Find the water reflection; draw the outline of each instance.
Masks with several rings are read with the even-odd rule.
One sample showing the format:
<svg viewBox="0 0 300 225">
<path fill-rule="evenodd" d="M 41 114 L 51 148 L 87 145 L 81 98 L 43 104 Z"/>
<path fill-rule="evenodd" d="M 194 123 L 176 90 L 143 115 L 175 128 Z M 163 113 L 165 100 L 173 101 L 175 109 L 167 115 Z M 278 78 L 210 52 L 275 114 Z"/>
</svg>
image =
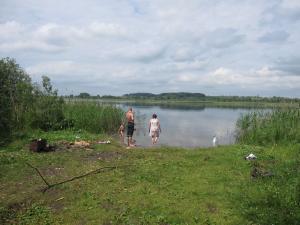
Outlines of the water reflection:
<svg viewBox="0 0 300 225">
<path fill-rule="evenodd" d="M 207 147 L 212 146 L 213 135 L 216 135 L 218 139 L 218 143 L 222 145 L 231 144 L 235 142 L 235 123 L 241 114 L 249 112 L 249 109 L 209 108 L 202 107 L 198 108 L 172 106 L 168 107 L 162 106 L 155 106 L 131 104 L 135 113 L 136 119 L 136 131 L 133 138 L 136 139 L 138 145 L 147 146 L 151 146 L 151 139 L 148 134 L 148 123 L 153 113 L 157 114 L 161 124 L 162 130 L 160 137 L 159 144 L 164 145 L 184 147 L 198 147 L 196 146 Z M 120 104 L 117 105 L 127 111 L 129 105 L 127 104 Z"/>
</svg>

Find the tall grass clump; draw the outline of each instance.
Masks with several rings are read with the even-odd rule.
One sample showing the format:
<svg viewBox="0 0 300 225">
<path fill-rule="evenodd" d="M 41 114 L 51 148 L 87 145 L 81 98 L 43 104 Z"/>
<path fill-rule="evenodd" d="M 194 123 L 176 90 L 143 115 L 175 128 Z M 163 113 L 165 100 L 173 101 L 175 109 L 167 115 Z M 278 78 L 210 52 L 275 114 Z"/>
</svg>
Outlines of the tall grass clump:
<svg viewBox="0 0 300 225">
<path fill-rule="evenodd" d="M 275 109 L 277 110 L 267 111 L 253 112 L 242 116 L 239 118 L 236 125 L 237 129 L 237 142 L 245 144 L 257 144 L 261 145 L 274 144 L 283 144 L 292 143 L 290 144 L 300 143 L 300 109 Z"/>
<path fill-rule="evenodd" d="M 113 133 L 117 130 L 120 125 L 122 118 L 124 114 L 122 110 L 114 106 L 102 105 L 96 102 L 78 101 L 80 102 L 70 102 L 65 105 L 64 109 L 64 113 L 67 120 L 72 124 L 68 126 L 78 130 L 82 129 L 94 133 Z"/>
</svg>

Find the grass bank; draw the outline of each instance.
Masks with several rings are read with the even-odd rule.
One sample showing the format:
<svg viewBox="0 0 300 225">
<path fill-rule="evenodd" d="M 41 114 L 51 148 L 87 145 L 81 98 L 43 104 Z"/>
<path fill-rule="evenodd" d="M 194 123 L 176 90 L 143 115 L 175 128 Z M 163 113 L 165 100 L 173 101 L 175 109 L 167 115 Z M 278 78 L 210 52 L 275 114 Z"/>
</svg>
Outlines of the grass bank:
<svg viewBox="0 0 300 225">
<path fill-rule="evenodd" d="M 74 141 L 79 134 L 80 139 L 93 142 L 91 148 L 78 148 L 74 149 L 62 148 L 58 151 L 46 153 L 32 153 L 28 151 L 28 139 L 17 141 L 0 150 L 0 195 L 1 200 L 0 211 L 0 224 L 6 224 L 191 224 L 218 224 L 222 225 L 231 224 L 299 224 L 300 218 L 300 159 L 299 144 L 280 146 L 260 147 L 248 145 L 241 145 L 223 146 L 216 148 L 189 150 L 171 147 L 126 149 L 115 141 L 110 144 L 95 144 L 99 140 L 108 140 L 109 136 L 92 134 L 84 132 L 78 133 L 71 131 L 60 131 L 45 133 L 36 133 L 31 135 L 47 138 L 52 143 L 58 143 L 62 141 Z M 39 169 L 48 182 L 52 184 L 99 168 L 116 165 L 117 169 L 107 170 L 51 188 L 43 193 L 42 190 L 46 185 L 34 170 L 24 163 L 28 162 Z M 253 162 L 244 160 L 244 156 L 252 152 L 259 158 Z"/>
</svg>

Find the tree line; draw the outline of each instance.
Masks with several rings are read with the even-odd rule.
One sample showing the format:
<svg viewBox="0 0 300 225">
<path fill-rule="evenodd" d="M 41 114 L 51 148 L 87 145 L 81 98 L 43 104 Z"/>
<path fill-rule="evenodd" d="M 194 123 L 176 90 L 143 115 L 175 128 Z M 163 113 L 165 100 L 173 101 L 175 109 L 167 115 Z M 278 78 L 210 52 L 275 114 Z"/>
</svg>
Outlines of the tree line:
<svg viewBox="0 0 300 225">
<path fill-rule="evenodd" d="M 70 95 L 64 97 L 71 98 L 96 99 L 117 99 L 124 100 L 128 99 L 137 100 L 188 100 L 203 101 L 226 102 L 250 102 L 283 103 L 300 103 L 300 98 L 291 98 L 274 96 L 272 97 L 248 96 L 208 96 L 202 93 L 178 92 L 170 92 L 157 94 L 140 92 L 138 93 L 133 93 L 125 94 L 121 96 L 105 95 L 101 96 L 99 95 L 93 96 L 88 93 L 81 93 L 78 95 Z"/>
</svg>

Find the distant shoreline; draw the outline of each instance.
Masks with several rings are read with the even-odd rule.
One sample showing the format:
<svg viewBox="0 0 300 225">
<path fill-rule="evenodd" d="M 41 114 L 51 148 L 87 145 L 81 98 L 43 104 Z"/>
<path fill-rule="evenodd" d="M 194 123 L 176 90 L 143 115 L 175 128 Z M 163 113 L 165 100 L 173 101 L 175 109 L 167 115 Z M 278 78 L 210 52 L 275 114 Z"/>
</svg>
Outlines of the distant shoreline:
<svg viewBox="0 0 300 225">
<path fill-rule="evenodd" d="M 91 98 L 80 98 L 72 97 L 74 98 L 67 97 L 63 97 L 67 101 L 101 101 L 99 102 L 118 104 L 118 103 L 136 105 L 134 104 L 143 105 L 153 105 L 175 107 L 193 107 L 197 108 L 202 107 L 209 107 L 242 108 L 300 108 L 300 102 L 277 102 L 255 101 L 222 101 L 210 100 L 182 99 L 178 100 L 174 99 L 163 100 L 145 99 L 118 98 L 113 99 L 111 98 L 97 98 L 99 99 Z"/>
</svg>

